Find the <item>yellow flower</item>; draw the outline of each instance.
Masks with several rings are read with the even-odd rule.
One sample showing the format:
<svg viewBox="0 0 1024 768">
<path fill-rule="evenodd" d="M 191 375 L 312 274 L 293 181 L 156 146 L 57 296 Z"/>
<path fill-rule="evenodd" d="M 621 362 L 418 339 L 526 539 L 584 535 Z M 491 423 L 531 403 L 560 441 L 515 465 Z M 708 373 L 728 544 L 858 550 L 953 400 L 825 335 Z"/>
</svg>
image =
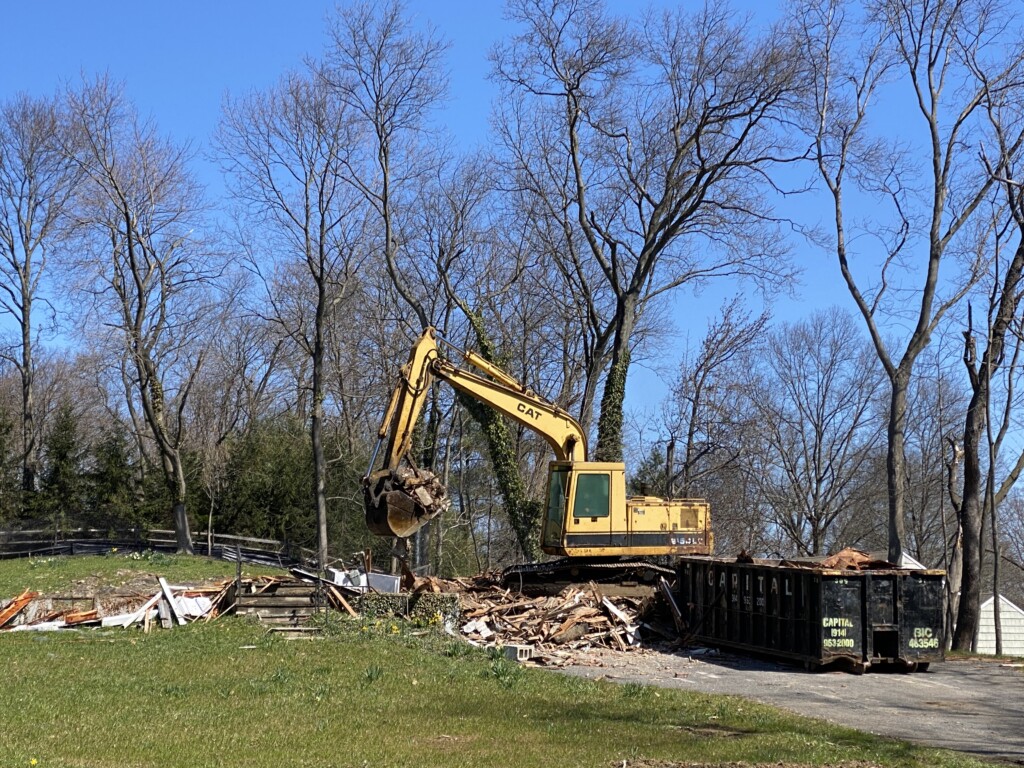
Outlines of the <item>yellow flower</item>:
<svg viewBox="0 0 1024 768">
<path fill-rule="evenodd" d="M 30 766 L 35 766 L 38 764 L 38 760 L 36 758 L 32 758 L 28 761 Z"/>
</svg>

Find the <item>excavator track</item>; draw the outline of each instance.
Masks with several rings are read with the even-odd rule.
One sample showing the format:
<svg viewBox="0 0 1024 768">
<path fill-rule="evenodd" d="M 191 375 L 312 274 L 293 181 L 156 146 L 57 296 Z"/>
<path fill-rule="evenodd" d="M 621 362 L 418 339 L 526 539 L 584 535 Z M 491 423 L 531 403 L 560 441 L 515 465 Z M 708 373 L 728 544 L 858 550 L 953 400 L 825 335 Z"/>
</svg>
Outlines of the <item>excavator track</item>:
<svg viewBox="0 0 1024 768">
<path fill-rule="evenodd" d="M 501 573 L 502 584 L 506 588 L 529 594 L 556 594 L 569 586 L 595 583 L 609 596 L 647 597 L 656 594 L 658 577 L 673 581 L 676 575 L 674 569 L 643 560 L 616 561 L 563 558 L 554 561 L 516 565 L 507 568 Z"/>
</svg>

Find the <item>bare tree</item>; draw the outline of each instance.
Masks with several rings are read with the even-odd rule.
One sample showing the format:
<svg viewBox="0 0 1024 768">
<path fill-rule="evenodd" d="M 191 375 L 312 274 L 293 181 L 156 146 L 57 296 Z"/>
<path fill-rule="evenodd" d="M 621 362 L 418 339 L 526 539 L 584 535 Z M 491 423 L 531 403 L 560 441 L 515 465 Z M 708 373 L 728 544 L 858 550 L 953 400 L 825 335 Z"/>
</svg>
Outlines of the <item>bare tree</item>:
<svg viewBox="0 0 1024 768">
<path fill-rule="evenodd" d="M 417 205 L 415 195 L 425 174 L 436 164 L 437 150 L 419 140 L 429 132 L 429 116 L 447 90 L 447 78 L 440 65 L 447 46 L 430 28 L 421 33 L 412 30 L 402 0 L 391 0 L 381 5 L 364 0 L 340 9 L 331 29 L 331 43 L 323 65 L 319 67 L 320 78 L 366 132 L 365 151 L 350 157 L 346 177 L 370 208 L 380 235 L 373 244 L 382 257 L 391 286 L 415 317 L 413 335 L 435 322 L 430 306 L 438 295 L 436 277 L 428 270 L 424 279 L 423 263 L 409 257 L 409 218 Z M 425 468 L 433 465 L 439 430 L 439 408 L 432 398 L 421 440 L 421 462 Z M 425 532 L 420 532 L 415 543 L 413 567 L 421 565 L 419 558 L 426 551 Z"/>
<path fill-rule="evenodd" d="M 684 359 L 681 368 L 681 379 L 673 393 L 673 409 L 668 431 L 666 496 L 674 496 L 677 488 L 684 498 L 697 493 L 706 477 L 722 471 L 736 462 L 743 448 L 743 442 L 737 439 L 738 410 L 730 408 L 729 386 L 738 388 L 736 379 L 741 374 L 735 364 L 748 361 L 762 349 L 769 318 L 767 311 L 754 318 L 745 310 L 739 298 L 734 298 L 723 305 L 719 316 L 711 323 L 694 359 Z"/>
<path fill-rule="evenodd" d="M 120 86 L 102 77 L 68 94 L 69 112 L 75 128 L 74 143 L 66 147 L 85 177 L 77 217 L 86 258 L 77 274 L 81 286 L 92 299 L 88 320 L 99 331 L 106 331 L 120 347 L 128 401 L 133 408 L 136 401 L 152 440 L 170 498 L 178 551 L 193 552 L 187 506 L 187 479 L 184 465 L 185 421 L 182 417 L 193 382 L 206 354 L 202 335 L 215 326 L 216 304 L 209 295 L 213 273 L 208 252 L 195 231 L 202 226 L 202 194 L 188 166 L 189 151 L 161 137 L 151 123 L 141 120 Z"/>
<path fill-rule="evenodd" d="M 422 175 L 432 166 L 431 149 L 417 140 L 428 130 L 431 110 L 437 107 L 446 90 L 448 82 L 440 64 L 447 45 L 430 30 L 421 34 L 412 30 L 400 0 L 390 0 L 381 6 L 364 1 L 342 9 L 331 30 L 332 45 L 319 72 L 330 91 L 348 110 L 368 135 L 367 153 L 350 156 L 345 180 L 354 185 L 372 208 L 381 229 L 379 246 L 390 280 L 403 301 L 414 313 L 421 328 L 429 325 L 428 299 L 436 290 L 436 282 L 418 283 L 412 278 L 418 271 L 405 256 L 407 234 L 402 225 L 414 204 L 412 196 L 418 189 Z"/>
<path fill-rule="evenodd" d="M 992 257 L 987 285 L 985 328 L 975 329 L 972 308 L 969 304 L 964 341 L 963 359 L 969 378 L 972 393 L 966 414 L 962 441 L 963 487 L 958 507 L 962 537 L 962 586 L 952 647 L 963 651 L 975 646 L 980 616 L 984 517 L 990 516 L 994 551 L 999 552 L 997 508 L 1024 469 L 1024 451 L 997 486 L 996 475 L 1002 444 L 1013 423 L 1014 391 L 1021 350 L 1019 304 L 1024 275 L 1024 211 L 1021 193 L 1020 169 L 1024 142 L 1024 122 L 1019 100 L 1024 96 L 1024 65 L 1010 77 L 1000 78 L 988 86 L 984 101 L 989 119 L 993 160 L 987 162 L 990 177 L 998 180 L 1003 204 L 996 206 L 990 219 Z M 993 398 L 1005 369 L 1006 390 L 1001 414 L 992 415 Z M 968 62 L 978 79 L 987 86 L 988 73 L 979 53 Z M 993 559 L 995 590 L 998 604 L 999 555 Z M 985 345 L 979 356 L 977 347 L 979 334 Z M 1002 643 L 997 627 L 997 647 Z M 987 474 L 983 474 L 982 465 L 987 464 Z"/>
<path fill-rule="evenodd" d="M 326 479 L 327 464 L 323 443 L 324 403 L 327 377 L 325 343 L 329 318 L 350 295 L 364 243 L 364 217 L 347 181 L 351 154 L 359 139 L 348 106 L 337 100 L 321 78 L 309 73 L 290 75 L 267 93 L 255 93 L 227 104 L 219 137 L 220 157 L 231 178 L 232 192 L 245 206 L 245 213 L 266 240 L 250 264 L 259 274 L 266 274 L 260 262 L 267 257 L 278 269 L 264 280 L 268 312 L 261 312 L 301 349 L 310 366 L 310 432 L 314 471 L 312 486 L 318 533 L 318 557 L 322 568 L 328 561 Z"/>
<path fill-rule="evenodd" d="M 987 92 L 1014 82 L 1023 56 L 1019 47 L 1007 60 L 995 61 L 990 55 L 1006 30 L 996 13 L 1000 4 L 991 0 L 875 0 L 858 19 L 859 6 L 840 0 L 809 0 L 796 5 L 793 16 L 799 21 L 811 88 L 808 115 L 817 171 L 832 197 L 835 233 L 831 241 L 844 281 L 865 323 L 890 385 L 887 468 L 889 507 L 889 559 L 898 563 L 905 541 L 907 395 L 915 364 L 941 320 L 979 278 L 982 257 L 975 220 L 979 207 L 991 192 L 994 180 L 979 164 L 974 142 L 982 127 Z M 898 138 L 873 135 L 868 118 L 881 88 L 894 79 L 892 98 L 909 107 L 907 118 L 900 123 Z M 879 208 L 866 227 L 860 227 L 848 214 L 860 195 L 888 205 L 886 214 Z M 866 279 L 857 264 L 873 242 L 877 247 L 876 261 L 882 266 L 872 279 Z M 901 341 L 891 342 L 881 321 L 895 313 L 909 331 Z M 914 159 L 902 146 L 915 124 L 922 130 L 922 154 Z M 963 273 L 943 293 L 939 269 L 960 261 Z M 926 168 L 919 183 L 914 171 Z M 975 67 L 985 61 L 984 73 Z"/>
<path fill-rule="evenodd" d="M 785 252 L 772 225 L 765 173 L 775 163 L 789 158 L 780 125 L 799 77 L 785 36 L 774 30 L 757 39 L 725 12 L 707 7 L 695 14 L 649 14 L 639 26 L 609 15 L 600 0 L 511 0 L 507 14 L 522 30 L 492 54 L 495 75 L 506 87 L 505 141 L 534 214 L 563 227 L 554 249 L 573 301 L 581 302 L 594 339 L 589 365 L 609 366 L 601 401 L 596 458 L 621 461 L 623 400 L 638 318 L 647 302 L 678 287 L 718 277 L 754 277 L 769 284 L 787 273 L 779 258 Z"/>
<path fill-rule="evenodd" d="M 763 363 L 751 371 L 745 389 L 755 416 L 756 447 L 750 457 L 751 471 L 777 524 L 798 553 L 808 555 L 821 555 L 840 538 L 835 531 L 845 519 L 855 514 L 875 479 L 870 470 L 874 447 L 881 441 L 881 430 L 871 411 L 882 380 L 870 348 L 860 336 L 852 318 L 836 309 L 816 313 L 808 320 L 778 328 L 767 342 Z"/>
<path fill-rule="evenodd" d="M 51 100 L 19 95 L 0 106 L 0 311 L 14 320 L 19 336 L 9 351 L 5 348 L 1 354 L 12 362 L 21 377 L 22 487 L 27 494 L 35 491 L 39 464 L 34 383 L 35 366 L 34 347 L 41 327 L 34 312 L 37 302 L 46 301 L 41 294 L 50 259 L 65 237 L 68 210 L 76 179 L 76 168 L 58 144 L 57 137 L 63 130 L 57 105 Z"/>
</svg>

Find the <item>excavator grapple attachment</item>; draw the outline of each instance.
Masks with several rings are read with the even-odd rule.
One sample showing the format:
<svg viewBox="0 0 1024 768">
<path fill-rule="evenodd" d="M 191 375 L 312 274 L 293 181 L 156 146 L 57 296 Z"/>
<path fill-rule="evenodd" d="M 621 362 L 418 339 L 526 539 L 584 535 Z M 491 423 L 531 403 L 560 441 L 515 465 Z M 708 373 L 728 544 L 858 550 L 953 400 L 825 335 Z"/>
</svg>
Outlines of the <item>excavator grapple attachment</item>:
<svg viewBox="0 0 1024 768">
<path fill-rule="evenodd" d="M 369 475 L 363 480 L 366 521 L 369 530 L 378 535 L 405 538 L 412 535 L 430 520 L 447 510 L 450 504 L 446 488 L 431 471 L 402 467 L 394 471 L 384 470 Z"/>
</svg>

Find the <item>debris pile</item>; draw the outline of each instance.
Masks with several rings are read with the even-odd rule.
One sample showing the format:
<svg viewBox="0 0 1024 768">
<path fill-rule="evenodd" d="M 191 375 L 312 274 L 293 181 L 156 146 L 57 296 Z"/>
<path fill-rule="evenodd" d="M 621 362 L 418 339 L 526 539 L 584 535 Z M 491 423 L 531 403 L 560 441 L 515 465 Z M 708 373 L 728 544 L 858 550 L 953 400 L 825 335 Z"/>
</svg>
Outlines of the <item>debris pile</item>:
<svg viewBox="0 0 1024 768">
<path fill-rule="evenodd" d="M 515 649 L 518 657 L 553 667 L 571 663 L 578 652 L 595 648 L 626 651 L 639 646 L 641 629 L 672 639 L 677 635 L 645 620 L 652 598 L 610 596 L 595 583 L 568 587 L 556 596 L 529 596 L 499 587 L 492 574 L 465 579 L 414 578 L 410 572 L 405 591 L 398 593 L 377 592 L 371 587 L 343 586 L 309 573 L 300 578 L 260 577 L 239 582 L 228 580 L 201 587 L 172 586 L 162 577 L 153 576 L 160 589 L 148 594 L 137 583 L 131 592 L 89 596 L 43 596 L 28 590 L 0 608 L 0 631 L 56 630 L 89 626 L 124 627 L 140 626 L 147 632 L 158 623 L 165 629 L 199 620 L 208 621 L 227 612 L 256 616 L 262 623 L 301 627 L 311 614 L 327 606 L 353 617 L 391 613 L 445 625 L 448 631 L 474 645 Z"/>
<path fill-rule="evenodd" d="M 157 623 L 166 628 L 198 620 L 209 620 L 231 608 L 226 604 L 235 584 L 230 580 L 211 585 L 194 587 L 171 585 L 163 578 L 158 577 L 159 590 L 152 594 L 122 594 L 82 596 L 45 596 L 28 590 L 12 600 L 0 610 L 0 630 L 13 631 L 43 631 L 82 627 L 127 627 L 139 625 L 147 632 Z"/>
<path fill-rule="evenodd" d="M 897 566 L 883 559 L 874 558 L 871 554 L 852 548 L 846 548 L 830 556 L 823 558 L 784 560 L 779 564 L 788 567 L 793 567 L 817 570 L 844 570 L 859 571 L 877 569 L 888 570 L 897 568 Z"/>
<path fill-rule="evenodd" d="M 598 586 L 591 584 L 584 587 L 569 587 L 556 596 L 529 597 L 506 590 L 492 590 L 484 592 L 467 592 L 462 595 L 463 619 L 460 631 L 471 642 L 484 645 L 518 645 L 531 646 L 534 660 L 546 665 L 558 666 L 571 662 L 574 651 L 600 647 L 624 651 L 640 645 L 640 628 L 655 629 L 641 620 L 647 601 L 643 599 L 619 596 L 612 598 L 604 595 Z"/>
</svg>

